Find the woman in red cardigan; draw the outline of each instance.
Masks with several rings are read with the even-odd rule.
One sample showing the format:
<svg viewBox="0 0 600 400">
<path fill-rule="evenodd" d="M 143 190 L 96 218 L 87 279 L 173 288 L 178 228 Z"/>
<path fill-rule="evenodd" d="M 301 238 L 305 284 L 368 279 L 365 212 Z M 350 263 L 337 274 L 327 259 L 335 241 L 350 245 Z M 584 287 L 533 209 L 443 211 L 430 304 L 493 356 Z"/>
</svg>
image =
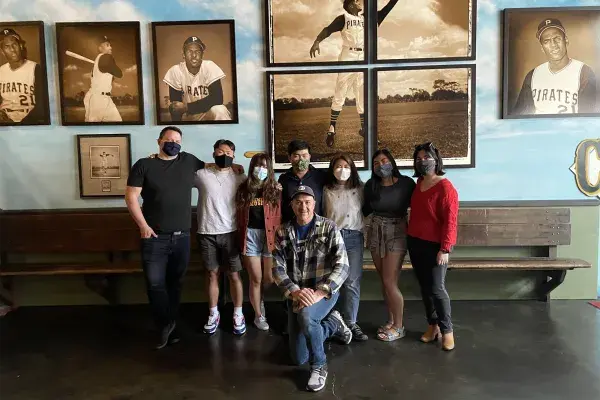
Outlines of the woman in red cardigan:
<svg viewBox="0 0 600 400">
<path fill-rule="evenodd" d="M 414 157 L 414 167 L 417 184 L 411 199 L 411 209 L 408 229 L 407 244 L 411 262 L 419 283 L 429 326 L 421 338 L 421 342 L 430 343 L 442 336 L 442 349 L 448 351 L 453 350 L 455 346 L 451 318 L 451 310 L 450 299 L 445 287 L 445 281 L 449 256 L 456 241 L 457 234 L 458 194 L 451 182 L 444 177 L 443 162 L 439 152 L 431 142 L 415 146 Z"/>
<path fill-rule="evenodd" d="M 258 153 L 253 156 L 250 162 L 248 178 L 240 184 L 236 196 L 237 231 L 239 235 L 244 264 L 249 274 L 250 279 L 249 297 L 255 312 L 254 325 L 261 330 L 268 330 L 269 326 L 266 320 L 264 305 L 262 298 L 262 286 L 266 287 L 273 283 L 272 270 L 272 252 L 275 247 L 275 232 L 281 221 L 281 188 L 275 179 L 271 158 L 266 153 Z"/>
</svg>

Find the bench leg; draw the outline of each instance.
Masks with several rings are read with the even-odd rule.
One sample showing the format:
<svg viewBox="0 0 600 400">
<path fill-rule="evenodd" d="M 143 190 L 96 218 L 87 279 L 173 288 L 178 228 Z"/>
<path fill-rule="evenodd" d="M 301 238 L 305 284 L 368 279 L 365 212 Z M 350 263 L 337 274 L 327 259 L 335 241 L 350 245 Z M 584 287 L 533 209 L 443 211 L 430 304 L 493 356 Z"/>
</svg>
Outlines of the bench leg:
<svg viewBox="0 0 600 400">
<path fill-rule="evenodd" d="M 550 271 L 545 271 L 544 279 L 540 287 L 540 300 L 546 302 L 550 301 L 550 293 L 555 289 L 561 284 L 563 283 L 566 276 L 567 270 L 552 270 Z"/>
<path fill-rule="evenodd" d="M 96 293 L 103 297 L 110 305 L 114 305 L 118 304 L 117 283 L 117 277 L 114 275 L 85 275 L 84 277 L 86 286 L 91 290 Z"/>
</svg>

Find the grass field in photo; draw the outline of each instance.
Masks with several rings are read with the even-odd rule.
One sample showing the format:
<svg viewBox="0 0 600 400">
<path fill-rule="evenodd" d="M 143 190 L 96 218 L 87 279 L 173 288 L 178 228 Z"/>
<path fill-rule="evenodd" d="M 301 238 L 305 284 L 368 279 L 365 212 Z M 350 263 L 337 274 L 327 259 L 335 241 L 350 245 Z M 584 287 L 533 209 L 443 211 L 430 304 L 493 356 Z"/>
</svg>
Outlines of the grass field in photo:
<svg viewBox="0 0 600 400">
<path fill-rule="evenodd" d="M 311 147 L 311 161 L 316 162 L 329 162 L 334 154 L 341 151 L 347 153 L 355 162 L 364 160 L 364 139 L 359 135 L 360 125 L 360 120 L 355 106 L 348 106 L 343 109 L 338 119 L 336 127 L 335 145 L 331 148 L 326 145 L 325 141 L 330 122 L 330 107 L 290 110 L 276 110 L 274 114 L 275 126 L 274 142 L 275 146 L 275 161 L 279 163 L 288 163 L 287 144 L 294 139 L 301 139 L 307 141 Z"/>
<path fill-rule="evenodd" d="M 65 108 L 65 113 L 64 117 L 66 122 L 85 122 L 85 107 L 81 106 L 69 106 Z M 125 105 L 123 106 L 116 106 L 119 112 L 123 121 L 126 122 L 131 122 L 139 120 L 139 110 L 137 106 L 131 105 Z"/>
<path fill-rule="evenodd" d="M 105 168 L 94 166 L 92 168 L 92 174 L 91 178 L 94 179 L 118 178 L 120 178 L 120 166 L 110 166 Z"/>
<path fill-rule="evenodd" d="M 432 141 L 440 151 L 444 158 L 450 158 L 467 157 L 469 140 L 468 129 L 468 101 L 432 101 L 430 102 L 393 103 L 378 105 L 377 137 L 380 142 L 379 147 L 387 147 L 397 159 L 412 159 L 415 145 L 428 141 Z"/>
</svg>

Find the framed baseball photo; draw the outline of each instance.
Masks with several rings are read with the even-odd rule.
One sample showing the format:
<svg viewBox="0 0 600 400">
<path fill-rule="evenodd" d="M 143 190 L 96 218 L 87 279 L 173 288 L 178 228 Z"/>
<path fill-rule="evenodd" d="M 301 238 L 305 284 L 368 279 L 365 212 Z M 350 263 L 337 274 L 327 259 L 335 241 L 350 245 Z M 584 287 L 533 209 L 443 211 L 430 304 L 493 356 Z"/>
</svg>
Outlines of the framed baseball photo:
<svg viewBox="0 0 600 400">
<path fill-rule="evenodd" d="M 140 41 L 140 22 L 82 22 L 80 23 L 56 23 L 56 32 L 62 125 L 144 125 L 144 106 Z"/>
<path fill-rule="evenodd" d="M 410 1 L 388 0 L 372 0 L 372 26 L 375 34 L 373 39 L 376 61 L 380 63 L 400 62 L 441 61 L 452 61 L 475 60 L 476 14 L 476 0 L 454 0 L 434 1 L 424 0 Z"/>
<path fill-rule="evenodd" d="M 97 197 L 124 197 L 126 189 L 127 181 L 131 165 L 130 134 L 115 134 L 113 135 L 77 135 L 80 198 Z"/>
<path fill-rule="evenodd" d="M 600 116 L 600 83 L 598 75 L 600 70 L 600 7 L 557 7 L 549 8 L 505 9 L 504 15 L 503 94 L 503 118 L 531 118 Z"/>
<path fill-rule="evenodd" d="M 235 28 L 233 20 L 212 20 L 208 21 L 152 22 L 157 119 L 158 125 L 179 124 L 234 124 L 239 122 L 238 112 L 235 40 Z"/>
<path fill-rule="evenodd" d="M 414 149 L 416 145 L 431 141 L 439 150 L 444 159 L 444 165 L 450 167 L 475 167 L 475 126 L 474 122 L 475 110 L 475 65 L 443 65 L 445 66 L 379 68 L 374 70 L 374 80 L 377 92 L 377 105 L 375 110 L 376 132 L 375 138 L 377 148 L 387 148 L 394 156 L 398 167 L 412 167 Z"/>
<path fill-rule="evenodd" d="M 265 9 L 266 15 L 267 66 L 297 66 L 363 64 L 367 63 L 367 4 L 367 0 L 267 0 Z"/>
<path fill-rule="evenodd" d="M 40 21 L 30 21 L 28 22 L 0 22 L 0 126 L 50 125 L 50 119 L 46 57 L 45 48 L 44 23 Z"/>
<path fill-rule="evenodd" d="M 344 152 L 350 156 L 358 169 L 367 169 L 367 142 L 368 110 L 365 104 L 367 96 L 367 69 L 350 69 L 337 71 L 327 70 L 267 72 L 268 98 L 269 151 L 274 161 L 274 168 L 279 172 L 291 167 L 287 152 L 288 143 L 295 139 L 305 140 L 311 147 L 311 164 L 318 168 L 328 168 L 331 157 L 338 152 Z"/>
</svg>

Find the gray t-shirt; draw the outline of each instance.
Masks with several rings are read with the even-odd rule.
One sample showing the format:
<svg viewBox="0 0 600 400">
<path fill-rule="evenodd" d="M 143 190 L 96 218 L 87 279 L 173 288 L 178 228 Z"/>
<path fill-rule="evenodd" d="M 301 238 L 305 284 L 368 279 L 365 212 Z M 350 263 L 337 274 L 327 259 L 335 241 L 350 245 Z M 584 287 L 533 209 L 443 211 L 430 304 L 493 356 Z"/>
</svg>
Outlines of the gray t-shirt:
<svg viewBox="0 0 600 400">
<path fill-rule="evenodd" d="M 206 168 L 197 171 L 194 182 L 194 186 L 199 190 L 197 209 L 198 233 L 203 234 L 223 234 L 237 231 L 235 197 L 238 187 L 247 177 L 243 174 L 237 174 L 230 168 L 224 171 L 214 168 Z"/>
</svg>

